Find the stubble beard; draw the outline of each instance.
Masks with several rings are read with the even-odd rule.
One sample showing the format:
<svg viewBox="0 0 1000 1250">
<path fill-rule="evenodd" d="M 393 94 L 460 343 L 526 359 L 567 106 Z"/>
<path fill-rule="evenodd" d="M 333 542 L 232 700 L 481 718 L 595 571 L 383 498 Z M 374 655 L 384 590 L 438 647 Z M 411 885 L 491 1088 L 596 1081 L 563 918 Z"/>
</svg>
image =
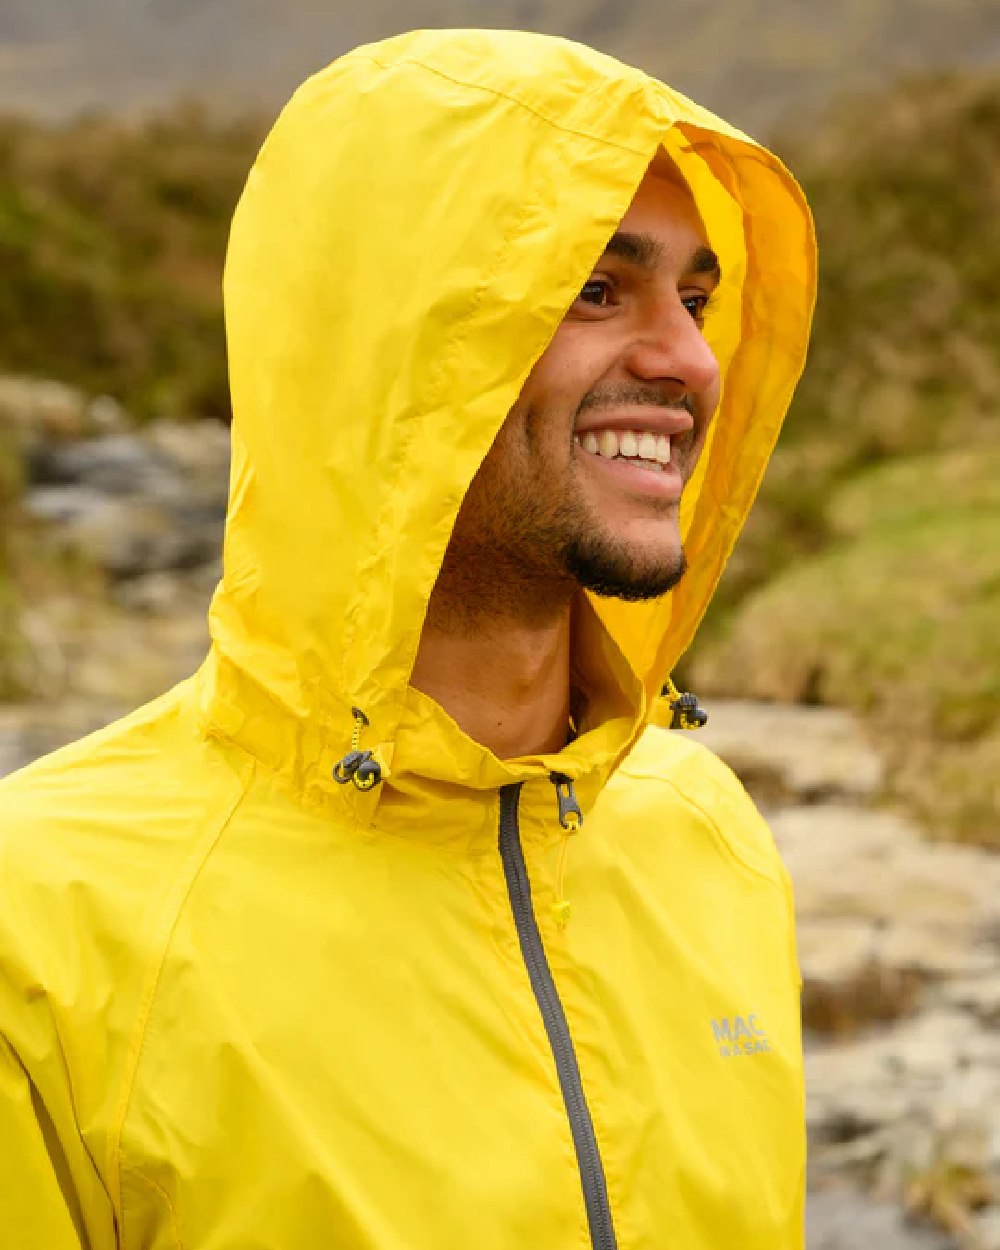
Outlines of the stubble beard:
<svg viewBox="0 0 1000 1250">
<path fill-rule="evenodd" d="M 615 535 L 581 498 L 569 473 L 562 500 L 553 501 L 551 490 L 534 480 L 513 476 L 502 483 L 495 482 L 469 503 L 454 533 L 441 571 L 454 591 L 452 603 L 461 598 L 466 605 L 491 603 L 490 612 L 501 612 L 503 606 L 536 604 L 541 613 L 583 589 L 598 596 L 632 602 L 647 601 L 661 597 L 677 585 L 688 567 L 682 545 L 657 556 L 638 551 Z M 665 514 L 664 526 L 672 524 Z"/>
<path fill-rule="evenodd" d="M 430 606 L 440 627 L 457 634 L 470 634 L 508 618 L 545 620 L 582 589 L 601 597 L 636 603 L 656 599 L 671 591 L 682 579 L 688 565 L 679 538 L 675 549 L 653 555 L 634 549 L 613 533 L 581 496 L 572 466 L 572 447 L 570 466 L 563 479 L 561 497 L 555 500 L 551 481 L 540 481 L 535 473 L 525 472 L 525 461 L 500 473 L 480 471 L 467 493 L 447 548 Z M 538 463 L 542 456 L 533 447 L 530 429 L 527 440 L 533 456 L 526 463 Z M 664 527 L 672 523 L 664 514 Z"/>
<path fill-rule="evenodd" d="M 562 555 L 563 566 L 578 586 L 600 597 L 614 598 L 628 602 L 643 602 L 661 597 L 676 587 L 687 570 L 687 562 L 683 548 L 679 546 L 675 557 L 669 561 L 640 563 L 625 544 L 608 536 L 592 532 L 584 535 L 577 535 L 566 543 Z"/>
<path fill-rule="evenodd" d="M 575 481 L 576 473 L 573 463 L 574 448 L 572 448 L 565 498 L 547 519 L 537 514 L 532 538 L 535 548 L 554 556 L 560 572 L 575 585 L 598 596 L 630 602 L 648 601 L 661 597 L 677 586 L 687 569 L 686 555 L 678 538 L 675 550 L 655 556 L 638 551 L 609 530 L 599 515 L 585 503 Z M 671 524 L 667 515 L 676 505 L 655 509 L 662 512 L 664 526 Z"/>
</svg>

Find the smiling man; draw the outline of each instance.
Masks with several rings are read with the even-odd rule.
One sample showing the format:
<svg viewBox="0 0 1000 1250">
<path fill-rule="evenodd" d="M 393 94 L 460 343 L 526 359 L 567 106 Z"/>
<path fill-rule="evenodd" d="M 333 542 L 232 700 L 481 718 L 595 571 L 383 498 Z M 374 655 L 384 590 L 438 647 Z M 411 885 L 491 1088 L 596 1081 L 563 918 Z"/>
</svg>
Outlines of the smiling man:
<svg viewBox="0 0 1000 1250">
<path fill-rule="evenodd" d="M 573 606 L 582 590 L 630 601 L 657 599 L 676 586 L 686 568 L 680 529 L 680 496 L 701 454 L 719 397 L 720 367 L 703 333 L 707 309 L 721 278 L 720 260 L 711 248 L 691 192 L 662 149 L 653 159 L 616 231 L 531 373 L 464 497 L 430 601 L 411 683 L 433 695 L 467 733 L 500 758 L 559 750 L 566 744 L 572 700 L 584 694 L 571 680 Z"/>
<path fill-rule="evenodd" d="M 804 1152 L 798 984 L 789 885 L 767 829 L 730 771 L 681 732 L 697 720 L 668 679 L 702 617 L 758 486 L 804 358 L 815 280 L 811 221 L 797 186 L 777 160 L 727 125 L 641 73 L 570 42 L 513 32 L 426 31 L 356 50 L 304 84 L 282 114 L 253 168 L 232 225 L 224 288 L 235 423 L 223 576 L 211 609 L 212 651 L 193 678 L 131 716 L 0 784 L 0 1150 L 0 1227 L 23 1250 L 582 1250 L 801 1250 Z"/>
</svg>

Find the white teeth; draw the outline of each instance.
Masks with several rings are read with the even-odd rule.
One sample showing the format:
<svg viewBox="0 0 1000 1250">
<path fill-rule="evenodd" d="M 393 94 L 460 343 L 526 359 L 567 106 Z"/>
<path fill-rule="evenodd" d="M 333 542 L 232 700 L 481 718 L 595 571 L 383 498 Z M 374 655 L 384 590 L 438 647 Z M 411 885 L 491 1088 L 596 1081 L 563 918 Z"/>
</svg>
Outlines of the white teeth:
<svg viewBox="0 0 1000 1250">
<path fill-rule="evenodd" d="M 631 431 L 623 431 L 619 436 L 619 454 L 624 458 L 634 458 L 638 456 L 639 452 L 639 441 L 637 435 Z"/>
<path fill-rule="evenodd" d="M 577 444 L 586 452 L 610 459 L 617 457 L 628 460 L 662 466 L 668 465 L 671 460 L 671 440 L 668 435 L 651 431 L 620 431 L 606 429 L 598 431 L 589 430 L 576 437 Z"/>
</svg>

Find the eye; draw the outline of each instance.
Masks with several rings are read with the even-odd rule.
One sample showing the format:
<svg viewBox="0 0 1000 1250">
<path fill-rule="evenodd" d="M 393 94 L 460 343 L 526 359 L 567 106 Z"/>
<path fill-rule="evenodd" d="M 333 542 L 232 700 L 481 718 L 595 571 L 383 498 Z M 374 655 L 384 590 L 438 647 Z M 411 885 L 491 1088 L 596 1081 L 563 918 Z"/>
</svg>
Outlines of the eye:
<svg viewBox="0 0 1000 1250">
<path fill-rule="evenodd" d="M 610 305 L 612 293 L 612 284 L 606 280 L 594 278 L 588 281 L 582 288 L 578 297 L 579 300 L 592 306 L 604 308 Z"/>
<path fill-rule="evenodd" d="M 684 296 L 680 300 L 693 319 L 699 326 L 703 324 L 706 312 L 713 302 L 711 295 L 703 292 Z"/>
</svg>

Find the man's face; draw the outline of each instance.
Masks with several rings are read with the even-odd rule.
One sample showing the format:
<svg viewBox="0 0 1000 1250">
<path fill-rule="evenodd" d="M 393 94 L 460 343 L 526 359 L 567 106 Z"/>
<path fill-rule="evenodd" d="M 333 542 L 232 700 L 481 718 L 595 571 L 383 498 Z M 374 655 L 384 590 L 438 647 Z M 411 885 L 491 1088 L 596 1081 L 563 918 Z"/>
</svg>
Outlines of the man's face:
<svg viewBox="0 0 1000 1250">
<path fill-rule="evenodd" d="M 569 581 L 600 594 L 635 600 L 657 597 L 675 585 L 685 569 L 679 529 L 679 499 L 700 455 L 719 394 L 719 367 L 701 332 L 705 309 L 721 275 L 692 198 L 672 164 L 663 155 L 652 164 L 604 254 L 529 377 L 469 489 L 458 518 L 450 552 L 451 559 L 487 559 L 554 588 Z"/>
</svg>

